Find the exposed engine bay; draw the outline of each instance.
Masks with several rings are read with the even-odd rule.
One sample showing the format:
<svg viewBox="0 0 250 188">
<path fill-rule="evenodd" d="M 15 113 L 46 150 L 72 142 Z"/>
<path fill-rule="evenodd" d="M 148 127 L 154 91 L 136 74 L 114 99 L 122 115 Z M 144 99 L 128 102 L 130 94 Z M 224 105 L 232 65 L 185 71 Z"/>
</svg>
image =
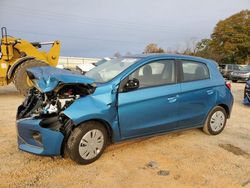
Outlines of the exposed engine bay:
<svg viewBox="0 0 250 188">
<path fill-rule="evenodd" d="M 17 119 L 25 118 L 30 117 L 39 117 L 43 118 L 57 116 L 64 110 L 68 107 L 76 100 L 81 97 L 91 94 L 94 90 L 94 88 L 89 88 L 88 86 L 87 88 L 85 84 L 65 84 L 67 85 L 62 85 L 57 87 L 57 88 L 50 92 L 44 93 L 39 91 L 39 89 L 35 87 L 29 90 L 26 98 L 22 105 L 19 106 L 17 114 Z"/>
</svg>

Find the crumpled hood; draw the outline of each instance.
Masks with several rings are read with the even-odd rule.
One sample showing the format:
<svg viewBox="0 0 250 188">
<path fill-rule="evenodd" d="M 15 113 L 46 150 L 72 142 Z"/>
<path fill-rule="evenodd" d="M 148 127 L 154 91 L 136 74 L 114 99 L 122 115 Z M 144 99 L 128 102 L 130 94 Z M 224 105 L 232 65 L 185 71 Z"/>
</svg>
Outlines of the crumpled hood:
<svg viewBox="0 0 250 188">
<path fill-rule="evenodd" d="M 35 67 L 27 69 L 27 73 L 30 79 L 35 81 L 40 90 L 41 90 L 46 93 L 51 91 L 55 89 L 56 87 L 62 83 L 67 84 L 85 84 L 89 86 L 95 87 L 94 80 L 83 75 L 79 74 L 75 72 L 48 66 L 44 66 L 40 67 Z"/>
</svg>

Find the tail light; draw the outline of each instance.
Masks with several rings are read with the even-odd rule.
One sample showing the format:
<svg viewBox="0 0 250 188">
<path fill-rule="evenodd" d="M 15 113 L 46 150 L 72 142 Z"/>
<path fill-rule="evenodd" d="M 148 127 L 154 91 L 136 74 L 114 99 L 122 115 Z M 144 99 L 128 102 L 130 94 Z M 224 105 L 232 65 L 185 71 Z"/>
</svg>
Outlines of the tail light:
<svg viewBox="0 0 250 188">
<path fill-rule="evenodd" d="M 228 89 L 231 90 L 231 82 L 227 81 L 226 80 L 225 84 Z"/>
</svg>

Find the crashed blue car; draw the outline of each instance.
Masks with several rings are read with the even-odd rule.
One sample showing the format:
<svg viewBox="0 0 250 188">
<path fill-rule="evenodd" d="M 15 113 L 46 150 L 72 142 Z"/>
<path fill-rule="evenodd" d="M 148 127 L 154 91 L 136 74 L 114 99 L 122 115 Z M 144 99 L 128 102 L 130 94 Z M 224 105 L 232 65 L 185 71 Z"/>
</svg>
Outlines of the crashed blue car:
<svg viewBox="0 0 250 188">
<path fill-rule="evenodd" d="M 136 138 L 151 136 L 168 132 L 193 128 L 202 128 L 207 134 L 216 135 L 222 132 L 230 115 L 233 103 L 233 97 L 230 90 L 230 86 L 222 77 L 214 61 L 196 57 L 177 55 L 169 55 L 165 54 L 157 55 L 152 54 L 124 57 L 113 59 L 92 69 L 84 75 L 79 74 L 69 71 L 48 67 L 36 67 L 27 70 L 27 74 L 34 84 L 34 88 L 30 90 L 23 104 L 19 106 L 17 113 L 17 119 L 18 143 L 19 149 L 34 154 L 51 156 L 67 154 L 71 159 L 80 164 L 90 164 L 99 158 L 108 144 Z"/>
<path fill-rule="evenodd" d="M 243 104 L 248 105 L 250 106 L 250 80 L 248 80 L 245 86 L 244 93 L 244 95 Z"/>
</svg>

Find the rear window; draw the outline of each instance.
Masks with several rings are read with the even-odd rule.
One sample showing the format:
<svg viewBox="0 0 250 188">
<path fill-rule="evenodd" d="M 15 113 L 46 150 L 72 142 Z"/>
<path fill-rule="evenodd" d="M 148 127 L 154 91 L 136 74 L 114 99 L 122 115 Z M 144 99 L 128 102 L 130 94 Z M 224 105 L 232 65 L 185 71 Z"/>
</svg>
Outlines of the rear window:
<svg viewBox="0 0 250 188">
<path fill-rule="evenodd" d="M 196 62 L 188 61 L 182 61 L 183 78 L 183 82 L 193 81 L 197 80 L 201 80 L 208 79 L 209 77 L 209 72 L 207 66 L 205 64 Z"/>
</svg>

